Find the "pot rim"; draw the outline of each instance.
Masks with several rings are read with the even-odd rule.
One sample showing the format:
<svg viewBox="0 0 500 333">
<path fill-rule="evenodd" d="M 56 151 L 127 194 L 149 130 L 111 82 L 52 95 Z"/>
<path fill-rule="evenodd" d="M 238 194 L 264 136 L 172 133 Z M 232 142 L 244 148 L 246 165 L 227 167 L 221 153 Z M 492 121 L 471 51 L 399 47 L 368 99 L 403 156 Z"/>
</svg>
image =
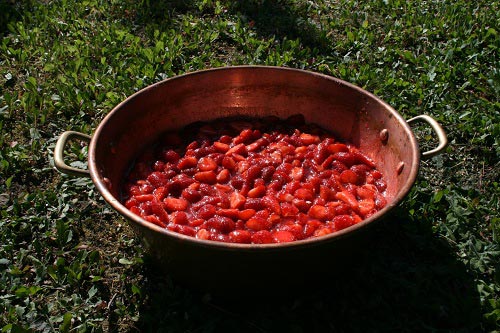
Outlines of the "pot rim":
<svg viewBox="0 0 500 333">
<path fill-rule="evenodd" d="M 192 243 L 202 247 L 218 248 L 227 250 L 276 251 L 313 246 L 329 242 L 348 236 L 364 229 L 369 225 L 389 214 L 406 196 L 415 183 L 420 165 L 420 152 L 418 144 L 413 132 L 404 118 L 390 105 L 375 95 L 349 82 L 324 74 L 302 69 L 274 66 L 250 65 L 242 65 L 238 66 L 228 66 L 195 71 L 168 78 L 148 86 L 132 94 L 113 108 L 100 123 L 95 131 L 89 144 L 88 165 L 92 181 L 104 199 L 118 212 L 128 220 L 142 227 L 178 241 Z M 105 127 L 115 113 L 119 112 L 124 104 L 149 90 L 153 90 L 167 82 L 179 80 L 200 75 L 207 75 L 212 72 L 228 70 L 263 70 L 295 72 L 336 82 L 338 84 L 357 91 L 381 104 L 391 115 L 393 119 L 401 124 L 411 140 L 410 145 L 412 152 L 413 163 L 408 177 L 403 185 L 394 198 L 382 209 L 368 218 L 352 226 L 327 235 L 284 243 L 258 244 L 227 243 L 218 241 L 202 240 L 166 229 L 149 222 L 134 214 L 129 210 L 108 190 L 105 179 L 101 174 L 96 162 L 96 150 L 99 139 Z"/>
</svg>

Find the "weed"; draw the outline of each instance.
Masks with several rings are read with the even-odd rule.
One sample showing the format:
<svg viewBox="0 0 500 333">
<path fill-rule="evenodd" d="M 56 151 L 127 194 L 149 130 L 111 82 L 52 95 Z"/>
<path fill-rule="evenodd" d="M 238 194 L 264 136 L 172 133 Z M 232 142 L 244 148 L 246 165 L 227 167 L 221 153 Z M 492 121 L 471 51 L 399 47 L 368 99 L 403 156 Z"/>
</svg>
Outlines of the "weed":
<svg viewBox="0 0 500 333">
<path fill-rule="evenodd" d="M 499 47 L 500 43 L 500 1 L 419 1 L 385 0 L 355 1 L 255 0 L 240 2 L 222 0 L 160 1 L 42 0 L 0 1 L 0 325 L 2 332 L 53 331 L 222 331 L 486 331 L 500 328 L 500 222 L 499 217 L 500 93 Z M 335 76 L 367 89 L 391 104 L 406 118 L 425 113 L 434 117 L 444 126 L 451 143 L 445 154 L 422 163 L 420 177 L 392 220 L 377 227 L 381 238 L 367 245 L 368 258 L 360 259 L 359 270 L 326 286 L 315 286 L 325 294 L 318 298 L 298 298 L 252 308 L 245 304 L 234 305 L 184 288 L 154 272 L 153 265 L 127 224 L 104 203 L 89 180 L 58 175 L 52 168 L 52 153 L 57 136 L 68 129 L 90 134 L 106 114 L 124 98 L 152 83 L 190 71 L 239 64 L 259 64 L 302 68 Z M 87 147 L 75 142 L 66 151 L 80 168 L 86 157 Z M 426 128 L 414 127 L 423 151 L 433 147 L 434 139 Z"/>
</svg>

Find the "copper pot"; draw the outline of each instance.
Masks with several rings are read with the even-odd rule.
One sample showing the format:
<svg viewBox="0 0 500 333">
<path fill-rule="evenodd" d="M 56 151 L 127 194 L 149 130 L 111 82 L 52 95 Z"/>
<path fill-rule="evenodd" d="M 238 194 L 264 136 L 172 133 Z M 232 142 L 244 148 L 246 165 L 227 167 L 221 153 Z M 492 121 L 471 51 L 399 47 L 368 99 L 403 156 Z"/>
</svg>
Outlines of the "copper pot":
<svg viewBox="0 0 500 333">
<path fill-rule="evenodd" d="M 255 66 L 242 66 L 204 70 L 175 77 L 152 85 L 132 95 L 113 109 L 100 124 L 92 137 L 76 132 L 65 132 L 58 140 L 54 156 L 56 168 L 63 173 L 90 176 L 101 195 L 118 212 L 128 220 L 159 265 L 177 281 L 205 290 L 230 293 L 237 289 L 254 290 L 271 285 L 289 286 L 301 283 L 305 272 L 312 277 L 326 276 L 342 267 L 343 259 L 352 257 L 354 249 L 363 249 L 360 232 L 376 222 L 388 216 L 389 212 L 405 198 L 416 180 L 421 157 L 429 157 L 442 152 L 448 142 L 441 126 L 430 117 L 422 115 L 407 121 L 389 105 L 365 90 L 333 77 L 297 69 Z M 144 147 L 152 143 L 167 130 L 177 129 L 196 121 L 204 121 L 227 116 L 241 116 L 262 117 L 272 115 L 284 118 L 297 113 L 303 114 L 307 122 L 316 123 L 333 132 L 335 136 L 355 144 L 377 163 L 377 168 L 386 176 L 388 205 L 376 214 L 360 223 L 338 232 L 323 237 L 282 244 L 233 244 L 200 240 L 172 232 L 147 222 L 133 214 L 120 203 L 120 189 L 133 160 Z M 70 167 L 63 162 L 63 152 L 66 142 L 73 137 L 89 140 L 88 171 Z M 426 121 L 433 128 L 439 139 L 439 147 L 422 154 L 409 124 L 418 120 Z"/>
</svg>

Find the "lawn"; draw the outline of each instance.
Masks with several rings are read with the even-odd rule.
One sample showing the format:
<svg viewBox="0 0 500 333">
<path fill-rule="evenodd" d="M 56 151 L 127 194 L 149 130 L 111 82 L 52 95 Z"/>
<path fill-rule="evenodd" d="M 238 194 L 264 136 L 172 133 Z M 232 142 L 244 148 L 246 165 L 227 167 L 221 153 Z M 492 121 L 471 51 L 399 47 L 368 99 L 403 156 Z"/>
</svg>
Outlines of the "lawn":
<svg viewBox="0 0 500 333">
<path fill-rule="evenodd" d="M 403 0 L 332 1 L 280 0 L 217 1 L 213 0 L 0 0 L 0 332 L 137 332 L 357 332 L 467 332 L 500 331 L 500 1 L 436 0 L 423 1 Z M 202 69 L 243 64 L 283 66 L 315 71 L 343 79 L 376 94 L 408 119 L 419 114 L 429 114 L 442 124 L 451 143 L 443 154 L 423 162 L 417 183 L 391 219 L 376 226 L 377 238 L 366 244 L 366 257 L 356 259 L 358 266 L 326 285 L 317 285 L 318 295 L 291 297 L 250 303 L 223 300 L 206 293 L 189 290 L 157 271 L 127 223 L 104 202 L 89 179 L 62 175 L 53 169 L 52 151 L 59 134 L 69 129 L 91 134 L 106 114 L 123 99 L 148 85 L 173 76 Z M 83 168 L 88 146 L 74 142 L 68 150 L 74 165 Z M 432 148 L 437 141 L 426 126 L 414 127 L 423 151 Z"/>
</svg>

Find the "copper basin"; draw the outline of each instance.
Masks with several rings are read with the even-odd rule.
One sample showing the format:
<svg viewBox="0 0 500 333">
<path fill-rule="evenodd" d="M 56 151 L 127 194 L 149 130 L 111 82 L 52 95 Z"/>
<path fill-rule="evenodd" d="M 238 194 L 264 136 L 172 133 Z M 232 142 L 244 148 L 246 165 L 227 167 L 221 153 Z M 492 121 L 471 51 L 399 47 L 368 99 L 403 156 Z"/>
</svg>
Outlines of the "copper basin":
<svg viewBox="0 0 500 333">
<path fill-rule="evenodd" d="M 390 106 L 369 92 L 336 78 L 308 71 L 276 67 L 242 66 L 213 69 L 186 74 L 159 82 L 132 95 L 113 109 L 102 121 L 89 141 L 88 170 L 95 186 L 110 206 L 128 220 L 160 267 L 177 281 L 206 291 L 230 293 L 240 289 L 253 290 L 272 285 L 300 285 L 305 274 L 313 277 L 326 276 L 342 267 L 345 259 L 351 260 L 356 250 L 364 250 L 360 231 L 386 217 L 408 194 L 416 179 L 422 154 L 409 124 Z M 233 244 L 200 240 L 172 232 L 147 222 L 127 210 L 120 202 L 120 190 L 126 174 L 137 155 L 166 131 L 180 128 L 195 121 L 208 121 L 215 118 L 230 116 L 262 117 L 271 115 L 284 118 L 297 113 L 303 114 L 307 122 L 316 123 L 333 132 L 336 137 L 354 143 L 377 163 L 377 168 L 384 174 L 387 184 L 387 206 L 378 213 L 358 224 L 328 236 L 282 244 Z M 55 152 L 55 165 L 61 172 L 82 175 L 88 171 L 71 168 L 63 163 L 63 150 L 67 140 L 74 136 L 82 138 L 86 136 L 73 132 L 66 132 L 59 140 Z M 446 145 L 446 137 L 440 126 L 428 116 L 419 116 L 410 121 L 423 120 L 428 122 L 439 136 L 439 146 L 424 155 L 431 156 L 441 152 Z"/>
</svg>

